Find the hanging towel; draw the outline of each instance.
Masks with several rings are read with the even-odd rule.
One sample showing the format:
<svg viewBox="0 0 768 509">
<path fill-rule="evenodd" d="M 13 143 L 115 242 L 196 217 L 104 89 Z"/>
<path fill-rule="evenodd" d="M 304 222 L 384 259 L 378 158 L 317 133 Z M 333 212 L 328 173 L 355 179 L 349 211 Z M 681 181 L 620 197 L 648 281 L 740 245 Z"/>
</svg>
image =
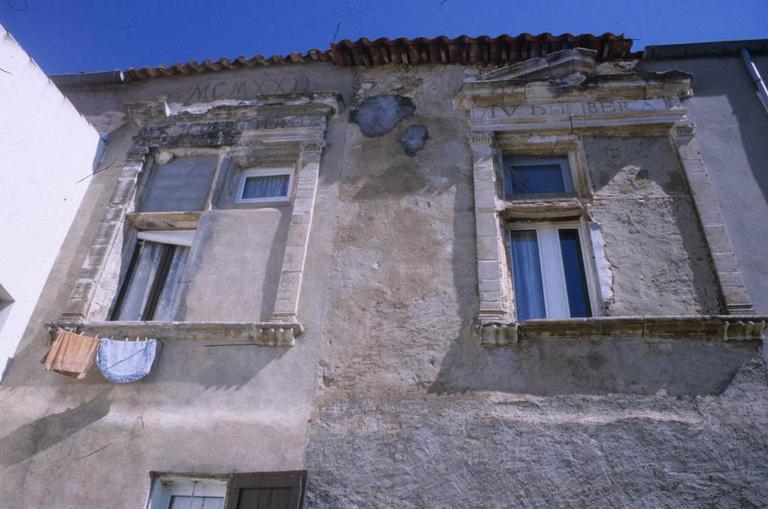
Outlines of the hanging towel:
<svg viewBox="0 0 768 509">
<path fill-rule="evenodd" d="M 109 338 L 102 338 L 99 342 L 97 357 L 97 364 L 103 376 L 108 380 L 115 383 L 127 383 L 136 381 L 146 376 L 150 371 L 155 359 L 157 347 L 157 339 L 152 339 L 137 341 L 116 340 Z"/>
<path fill-rule="evenodd" d="M 64 375 L 81 379 L 85 377 L 93 362 L 99 342 L 98 338 L 77 334 L 66 330 L 60 329 L 48 353 L 42 361 L 46 370 L 52 370 Z"/>
</svg>

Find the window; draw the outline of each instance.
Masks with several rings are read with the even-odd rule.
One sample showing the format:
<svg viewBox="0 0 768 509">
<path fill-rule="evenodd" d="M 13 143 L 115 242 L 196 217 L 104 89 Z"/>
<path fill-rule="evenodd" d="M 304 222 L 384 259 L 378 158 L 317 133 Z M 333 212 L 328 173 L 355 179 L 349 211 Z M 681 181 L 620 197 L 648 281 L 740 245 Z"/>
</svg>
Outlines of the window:
<svg viewBox="0 0 768 509">
<path fill-rule="evenodd" d="M 176 158 L 165 164 L 160 164 L 152 168 L 138 210 L 140 212 L 200 211 L 205 208 L 211 188 L 218 161 L 218 156 L 186 156 Z"/>
<path fill-rule="evenodd" d="M 584 262 L 582 239 L 578 223 L 551 223 L 522 223 L 511 226 L 509 234 L 509 245 L 518 321 L 542 318 L 592 317 L 589 284 Z"/>
<path fill-rule="evenodd" d="M 171 478 L 163 478 L 155 481 L 153 486 L 149 505 L 149 509 L 223 509 L 226 490 L 226 481 L 213 479 Z"/>
<path fill-rule="evenodd" d="M 293 177 L 293 170 L 289 168 L 260 168 L 243 171 L 239 185 L 237 196 L 237 201 L 246 203 L 253 202 L 264 202 L 285 201 L 289 199 Z"/>
<path fill-rule="evenodd" d="M 137 233 L 138 240 L 121 287 L 116 299 L 111 317 L 112 320 L 138 321 L 143 320 L 172 320 L 180 294 L 181 284 L 181 277 L 184 271 L 195 230 L 170 230 L 168 231 L 145 231 Z"/>
<path fill-rule="evenodd" d="M 225 479 L 212 479 L 185 477 L 160 477 L 153 482 L 147 509 L 302 509 L 307 473 L 303 471 L 287 471 L 289 472 L 232 474 Z"/>
<path fill-rule="evenodd" d="M 539 158 L 521 158 L 505 155 L 503 159 L 504 174 L 503 172 L 504 194 L 506 199 L 511 199 L 529 196 L 554 195 L 573 195 L 574 190 L 570 167 L 566 158 L 553 159 Z"/>
</svg>

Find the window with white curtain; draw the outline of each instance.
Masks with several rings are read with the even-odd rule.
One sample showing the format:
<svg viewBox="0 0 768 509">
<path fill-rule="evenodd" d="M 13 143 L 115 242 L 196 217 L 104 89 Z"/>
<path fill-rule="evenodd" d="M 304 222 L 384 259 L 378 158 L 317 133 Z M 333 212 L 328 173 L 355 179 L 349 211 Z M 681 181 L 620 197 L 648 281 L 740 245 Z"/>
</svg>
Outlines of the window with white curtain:
<svg viewBox="0 0 768 509">
<path fill-rule="evenodd" d="M 183 478 L 162 478 L 156 480 L 153 486 L 148 507 L 152 509 L 222 509 L 224 505 L 224 499 L 226 491 L 226 480 Z"/>
<path fill-rule="evenodd" d="M 252 202 L 263 202 L 286 201 L 289 199 L 293 182 L 293 168 L 256 168 L 243 171 L 239 183 L 236 199 L 237 202 L 251 203 Z"/>
<path fill-rule="evenodd" d="M 132 321 L 151 320 L 172 321 L 181 295 L 181 284 L 195 230 L 170 230 L 168 231 L 142 231 L 137 234 L 137 242 L 112 310 L 111 320 Z"/>
<path fill-rule="evenodd" d="M 518 321 L 546 318 L 591 317 L 593 312 L 591 301 L 590 279 L 585 261 L 586 246 L 580 223 L 546 222 L 518 223 L 511 226 L 509 232 L 509 249 Z"/>
</svg>

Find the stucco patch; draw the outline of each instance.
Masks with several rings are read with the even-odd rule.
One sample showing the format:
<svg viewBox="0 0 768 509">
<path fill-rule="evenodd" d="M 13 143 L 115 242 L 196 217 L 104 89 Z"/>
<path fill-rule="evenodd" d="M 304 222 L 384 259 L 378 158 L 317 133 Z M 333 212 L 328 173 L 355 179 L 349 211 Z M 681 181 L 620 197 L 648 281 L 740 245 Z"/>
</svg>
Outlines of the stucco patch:
<svg viewBox="0 0 768 509">
<path fill-rule="evenodd" d="M 380 136 L 392 130 L 402 119 L 413 115 L 416 109 L 412 100 L 406 97 L 390 95 L 366 98 L 355 110 L 350 113 L 350 122 L 357 123 L 365 136 L 370 137 Z"/>
<path fill-rule="evenodd" d="M 419 151 L 424 148 L 429 137 L 428 132 L 426 127 L 422 125 L 411 125 L 402 134 L 400 138 L 400 142 L 406 154 L 410 156 L 414 155 Z"/>
</svg>

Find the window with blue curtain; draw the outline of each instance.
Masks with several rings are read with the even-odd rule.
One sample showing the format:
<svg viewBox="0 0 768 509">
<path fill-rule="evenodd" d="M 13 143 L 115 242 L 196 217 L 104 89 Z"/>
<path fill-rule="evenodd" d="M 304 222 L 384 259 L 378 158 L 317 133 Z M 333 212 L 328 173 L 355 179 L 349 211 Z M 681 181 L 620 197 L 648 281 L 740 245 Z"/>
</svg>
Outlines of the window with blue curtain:
<svg viewBox="0 0 768 509">
<path fill-rule="evenodd" d="M 506 198 L 511 198 L 528 195 L 568 194 L 574 192 L 567 159 L 538 159 L 534 158 L 518 159 L 510 157 L 504 157 L 504 189 Z"/>
<path fill-rule="evenodd" d="M 577 227 L 555 223 L 534 223 L 524 229 L 511 229 L 509 240 L 515 300 L 518 321 L 545 318 L 591 317 L 592 313 L 587 275 L 583 257 L 580 234 Z"/>
<path fill-rule="evenodd" d="M 519 321 L 546 317 L 546 312 L 538 244 L 536 230 L 516 230 L 511 232 L 510 238 L 515 294 L 517 309 L 517 317 Z"/>
<path fill-rule="evenodd" d="M 578 230 L 574 229 L 559 229 L 559 235 L 565 280 L 571 317 L 591 317 L 591 312 L 588 290 Z"/>
<path fill-rule="evenodd" d="M 241 199 L 246 200 L 279 197 L 284 197 L 288 196 L 290 177 L 289 173 L 280 175 L 246 176 L 242 192 Z"/>
</svg>

